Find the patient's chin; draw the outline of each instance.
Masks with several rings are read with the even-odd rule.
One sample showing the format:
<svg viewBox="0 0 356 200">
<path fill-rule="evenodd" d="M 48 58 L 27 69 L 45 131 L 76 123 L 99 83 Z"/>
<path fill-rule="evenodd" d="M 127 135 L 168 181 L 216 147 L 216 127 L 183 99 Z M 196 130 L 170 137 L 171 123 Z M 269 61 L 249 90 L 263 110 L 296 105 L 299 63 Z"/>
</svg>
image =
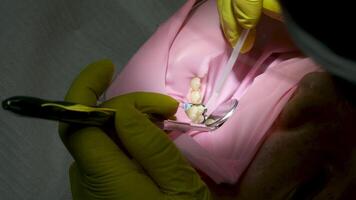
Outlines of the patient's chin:
<svg viewBox="0 0 356 200">
<path fill-rule="evenodd" d="M 205 179 L 208 184 L 217 195 L 240 199 L 312 199 L 351 199 L 345 196 L 355 196 L 356 192 L 349 187 L 356 184 L 356 133 L 354 127 L 356 117 L 355 106 L 338 94 L 338 89 L 331 77 L 324 73 L 315 73 L 306 76 L 300 83 L 300 87 L 285 108 L 270 130 L 268 136 L 238 183 L 229 186 L 213 184 L 209 179 Z"/>
</svg>

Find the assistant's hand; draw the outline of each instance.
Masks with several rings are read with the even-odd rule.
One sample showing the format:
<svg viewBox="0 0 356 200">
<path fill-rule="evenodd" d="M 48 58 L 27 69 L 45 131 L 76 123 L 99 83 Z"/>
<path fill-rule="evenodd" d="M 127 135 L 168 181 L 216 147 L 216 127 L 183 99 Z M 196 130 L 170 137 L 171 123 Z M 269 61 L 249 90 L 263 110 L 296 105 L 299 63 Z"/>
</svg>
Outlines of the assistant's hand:
<svg viewBox="0 0 356 200">
<path fill-rule="evenodd" d="M 217 4 L 220 18 L 221 24 L 224 34 L 226 38 L 233 47 L 239 38 L 243 29 L 252 29 L 248 37 L 242 50 L 242 52 L 247 52 L 253 45 L 255 36 L 255 32 L 254 28 L 258 22 L 262 12 L 272 17 L 277 19 L 281 19 L 280 14 L 280 7 L 277 0 L 217 0 Z"/>
<path fill-rule="evenodd" d="M 139 92 L 120 96 L 103 103 L 102 106 L 116 109 L 115 124 L 116 133 L 122 144 L 130 155 L 130 158 L 108 136 L 100 127 L 77 127 L 60 124 L 60 130 L 61 138 L 75 160 L 70 169 L 70 180 L 73 199 L 88 200 L 94 199 L 129 200 L 143 199 L 148 200 L 185 199 L 211 199 L 209 191 L 194 169 L 190 166 L 164 132 L 156 126 L 147 118 L 147 114 L 157 114 L 166 118 L 172 116 L 176 111 L 178 104 L 174 99 L 160 94 Z M 109 85 L 113 72 L 113 64 L 109 61 L 99 61 L 88 66 L 76 79 L 67 93 L 66 100 L 87 105 L 95 105 L 98 97 Z"/>
</svg>

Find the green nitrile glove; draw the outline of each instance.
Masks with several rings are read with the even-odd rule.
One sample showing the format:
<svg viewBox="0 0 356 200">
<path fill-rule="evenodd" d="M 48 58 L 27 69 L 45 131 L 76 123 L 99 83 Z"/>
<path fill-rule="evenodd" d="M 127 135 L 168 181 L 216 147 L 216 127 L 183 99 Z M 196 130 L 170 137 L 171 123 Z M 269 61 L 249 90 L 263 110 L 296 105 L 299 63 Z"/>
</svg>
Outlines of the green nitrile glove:
<svg viewBox="0 0 356 200">
<path fill-rule="evenodd" d="M 249 51 L 252 47 L 254 43 L 255 39 L 255 28 L 263 12 L 264 13 L 273 18 L 281 20 L 281 10 L 279 4 L 276 0 L 217 0 L 217 5 L 219 13 L 221 25 L 223 31 L 226 38 L 229 42 L 232 47 L 235 45 L 239 38 L 243 29 L 252 29 L 249 34 L 241 51 L 245 52 Z"/>
<path fill-rule="evenodd" d="M 60 132 L 62 140 L 73 157 L 75 161 L 70 168 L 70 180 L 73 199 L 88 200 L 97 199 L 122 200 L 157 200 L 174 199 L 181 200 L 200 199 L 204 200 L 211 199 L 210 192 L 195 170 L 191 167 L 165 133 L 147 118 L 147 114 L 156 114 L 166 118 L 174 115 L 178 106 L 178 102 L 171 98 L 162 94 L 138 92 L 116 97 L 102 104 L 101 106 L 116 109 L 115 127 L 118 138 L 132 158 L 128 157 L 119 146 L 115 144 L 101 128 L 95 127 L 76 127 L 72 125 L 60 124 Z M 114 67 L 110 61 L 104 60 L 89 65 L 76 79 L 69 90 L 65 100 L 88 105 L 96 105 L 97 97 L 101 95 L 110 83 Z"/>
</svg>

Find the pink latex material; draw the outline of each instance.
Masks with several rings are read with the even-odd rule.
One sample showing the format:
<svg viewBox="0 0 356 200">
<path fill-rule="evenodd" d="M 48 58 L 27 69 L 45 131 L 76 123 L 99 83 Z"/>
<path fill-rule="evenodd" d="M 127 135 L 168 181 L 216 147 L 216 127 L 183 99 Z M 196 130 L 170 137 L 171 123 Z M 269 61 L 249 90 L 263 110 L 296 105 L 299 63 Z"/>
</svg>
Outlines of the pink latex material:
<svg viewBox="0 0 356 200">
<path fill-rule="evenodd" d="M 236 183 L 252 159 L 267 136 L 268 131 L 295 90 L 300 79 L 306 74 L 319 69 L 310 59 L 302 57 L 290 41 L 282 23 L 263 16 L 257 28 L 257 39 L 252 51 L 240 56 L 226 82 L 224 88 L 215 105 L 219 104 L 234 97 L 240 101 L 237 110 L 229 120 L 220 128 L 213 132 L 192 132 L 184 133 L 172 132 L 171 137 L 177 146 L 192 164 L 212 178 L 215 182 Z M 195 77 L 200 77 L 202 81 L 201 92 L 204 96 L 204 104 L 211 95 L 212 90 L 219 72 L 226 62 L 231 52 L 231 48 L 224 38 L 220 25 L 215 0 L 210 0 L 192 11 L 195 0 L 188 0 L 185 5 L 163 24 L 158 29 L 146 43 L 142 46 L 112 83 L 106 94 L 106 99 L 126 93 L 137 91 L 146 91 L 167 94 L 180 101 L 187 101 L 190 80 Z M 179 108 L 176 115 L 178 121 L 189 121 L 183 110 Z"/>
</svg>

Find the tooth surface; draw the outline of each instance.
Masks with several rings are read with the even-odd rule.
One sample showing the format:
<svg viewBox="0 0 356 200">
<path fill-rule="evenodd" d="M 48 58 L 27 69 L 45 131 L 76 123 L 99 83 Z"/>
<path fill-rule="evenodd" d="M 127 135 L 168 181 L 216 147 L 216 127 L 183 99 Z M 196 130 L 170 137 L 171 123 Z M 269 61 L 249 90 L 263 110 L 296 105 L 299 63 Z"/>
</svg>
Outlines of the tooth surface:
<svg viewBox="0 0 356 200">
<path fill-rule="evenodd" d="M 190 96 L 191 103 L 196 104 L 200 104 L 202 101 L 201 95 L 199 90 L 197 91 L 191 91 Z"/>
<path fill-rule="evenodd" d="M 206 120 L 205 124 L 208 125 L 213 124 L 216 120 L 210 118 Z"/>
<path fill-rule="evenodd" d="M 193 106 L 186 110 L 186 113 L 189 119 L 194 123 L 202 123 L 204 121 L 204 117 L 203 114 L 205 111 L 205 107 L 201 105 L 193 105 Z"/>
<path fill-rule="evenodd" d="M 192 79 L 190 83 L 190 88 L 193 90 L 199 90 L 201 86 L 201 79 L 198 77 L 196 77 Z"/>
</svg>

